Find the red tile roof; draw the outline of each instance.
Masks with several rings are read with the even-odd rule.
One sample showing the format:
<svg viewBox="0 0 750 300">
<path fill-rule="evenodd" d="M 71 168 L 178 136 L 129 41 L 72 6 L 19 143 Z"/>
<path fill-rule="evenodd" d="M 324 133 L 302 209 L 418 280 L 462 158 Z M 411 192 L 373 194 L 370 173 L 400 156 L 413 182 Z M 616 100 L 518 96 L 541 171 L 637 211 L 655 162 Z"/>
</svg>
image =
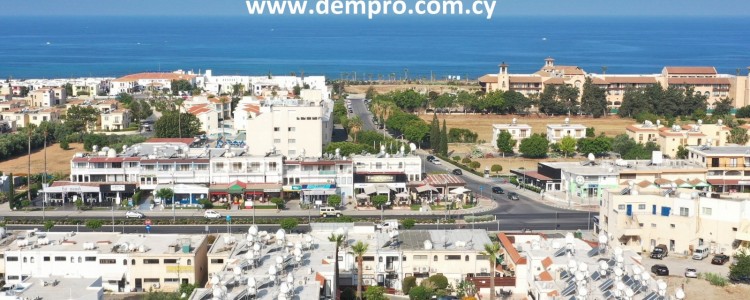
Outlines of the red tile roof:
<svg viewBox="0 0 750 300">
<path fill-rule="evenodd" d="M 562 78 L 551 78 L 545 81 L 544 80 L 544 84 L 549 85 L 560 85 L 565 84 L 565 80 Z"/>
<path fill-rule="evenodd" d="M 498 78 L 495 74 L 493 77 L 493 74 L 489 74 L 482 76 L 477 80 L 482 83 L 496 83 L 498 82 Z"/>
<path fill-rule="evenodd" d="M 506 234 L 501 232 L 502 233 L 498 233 L 498 237 L 503 248 L 504 248 L 507 255 L 510 260 L 516 264 L 526 264 L 526 258 L 521 256 L 517 250 L 509 239 Z"/>
<path fill-rule="evenodd" d="M 549 272 L 545 271 L 544 270 L 541 274 L 540 272 L 539 279 L 541 281 L 553 281 L 553 279 Z"/>
<path fill-rule="evenodd" d="M 551 266 L 553 262 L 551 258 L 550 257 L 546 257 L 543 261 L 542 259 L 542 264 L 545 270 L 546 269 L 550 267 L 548 266 Z"/>
<path fill-rule="evenodd" d="M 668 84 L 673 85 L 731 85 L 729 78 L 668 78 Z"/>
<path fill-rule="evenodd" d="M 713 67 L 707 66 L 668 66 L 664 68 L 668 74 L 717 74 L 717 70 Z"/>
</svg>

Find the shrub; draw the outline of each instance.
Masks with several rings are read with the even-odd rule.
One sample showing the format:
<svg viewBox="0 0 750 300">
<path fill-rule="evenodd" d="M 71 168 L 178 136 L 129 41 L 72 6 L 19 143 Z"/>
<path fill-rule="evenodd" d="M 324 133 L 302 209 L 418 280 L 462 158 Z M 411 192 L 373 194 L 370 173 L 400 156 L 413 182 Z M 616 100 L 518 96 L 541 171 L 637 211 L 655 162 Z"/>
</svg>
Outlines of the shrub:
<svg viewBox="0 0 750 300">
<path fill-rule="evenodd" d="M 470 163 L 470 167 L 474 169 L 476 169 L 480 168 L 481 164 L 481 163 L 477 161 L 473 161 Z"/>
<path fill-rule="evenodd" d="M 416 224 L 416 220 L 409 218 L 402 220 L 402 225 L 404 229 L 411 229 Z"/>
<path fill-rule="evenodd" d="M 277 209 L 284 209 L 285 207 L 285 203 L 283 199 L 281 198 L 275 197 L 270 199 L 270 202 L 274 204 L 279 208 Z"/>
<path fill-rule="evenodd" d="M 453 156 L 452 159 L 457 162 L 461 160 L 460 156 Z"/>
<path fill-rule="evenodd" d="M 727 279 L 724 277 L 718 274 L 714 273 L 705 273 L 704 275 L 705 279 L 711 283 L 713 285 L 722 287 L 727 285 Z"/>
<path fill-rule="evenodd" d="M 201 205 L 203 209 L 212 209 L 214 206 L 212 202 L 208 199 L 206 198 L 202 198 L 198 200 L 199 204 Z"/>
<path fill-rule="evenodd" d="M 467 157 L 464 158 L 460 161 L 465 164 L 467 164 L 471 163 L 471 159 Z"/>
<path fill-rule="evenodd" d="M 410 300 L 426 300 L 430 299 L 432 295 L 432 291 L 429 289 L 423 286 L 418 286 L 411 289 L 410 290 L 408 295 Z"/>
<path fill-rule="evenodd" d="M 280 227 L 286 231 L 288 231 L 288 232 L 292 230 L 298 226 L 298 222 L 297 219 L 293 218 L 285 218 L 280 221 Z"/>
<path fill-rule="evenodd" d="M 68 141 L 66 139 L 62 139 L 64 140 L 61 140 L 59 145 L 61 149 L 65 150 L 69 150 L 70 149 Z"/>
<path fill-rule="evenodd" d="M 428 281 L 429 280 L 439 289 L 443 289 L 447 288 L 448 284 L 448 280 L 444 275 L 440 274 L 436 274 L 429 277 Z"/>
<path fill-rule="evenodd" d="M 417 286 L 416 283 L 416 278 L 413 276 L 408 276 L 403 279 L 402 288 L 402 292 L 403 290 L 404 294 L 408 295 L 411 289 Z"/>
</svg>

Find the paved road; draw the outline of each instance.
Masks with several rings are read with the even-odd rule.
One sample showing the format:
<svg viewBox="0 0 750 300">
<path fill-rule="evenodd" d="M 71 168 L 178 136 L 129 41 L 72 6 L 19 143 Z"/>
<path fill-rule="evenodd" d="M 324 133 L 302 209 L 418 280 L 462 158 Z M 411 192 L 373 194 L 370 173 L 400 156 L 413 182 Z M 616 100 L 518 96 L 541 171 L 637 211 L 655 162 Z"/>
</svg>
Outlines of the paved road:
<svg viewBox="0 0 750 300">
<path fill-rule="evenodd" d="M 372 115 L 367 108 L 366 104 L 364 103 L 364 99 L 350 99 L 353 115 L 359 116 L 363 123 L 363 130 L 378 131 L 377 126 L 373 123 L 372 119 Z"/>
</svg>

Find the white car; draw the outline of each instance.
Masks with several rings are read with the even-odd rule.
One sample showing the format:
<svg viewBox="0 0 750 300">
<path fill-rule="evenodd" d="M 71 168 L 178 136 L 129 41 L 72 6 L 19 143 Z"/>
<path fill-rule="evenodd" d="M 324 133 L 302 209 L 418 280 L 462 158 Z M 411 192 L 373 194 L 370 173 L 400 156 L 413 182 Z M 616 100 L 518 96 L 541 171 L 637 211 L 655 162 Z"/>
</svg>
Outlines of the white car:
<svg viewBox="0 0 750 300">
<path fill-rule="evenodd" d="M 204 217 L 208 219 L 216 219 L 221 218 L 221 214 L 213 210 L 208 210 L 204 212 Z"/>
<path fill-rule="evenodd" d="M 439 159 L 433 159 L 431 162 L 436 165 L 441 165 L 441 163 Z"/>
<path fill-rule="evenodd" d="M 144 214 L 140 213 L 142 212 L 134 211 L 127 211 L 125 215 L 125 218 L 135 218 L 139 219 L 144 217 Z"/>
<path fill-rule="evenodd" d="M 685 273 L 685 277 L 688 278 L 696 278 L 698 277 L 698 273 L 696 269 L 694 268 L 686 268 Z"/>
</svg>

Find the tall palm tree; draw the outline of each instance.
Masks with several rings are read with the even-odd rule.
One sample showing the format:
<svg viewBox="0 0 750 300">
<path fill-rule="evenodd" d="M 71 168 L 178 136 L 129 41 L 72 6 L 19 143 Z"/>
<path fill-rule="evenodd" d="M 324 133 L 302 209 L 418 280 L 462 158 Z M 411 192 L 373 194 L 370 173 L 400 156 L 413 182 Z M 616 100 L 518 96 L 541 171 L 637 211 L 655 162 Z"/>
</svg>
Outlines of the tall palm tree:
<svg viewBox="0 0 750 300">
<path fill-rule="evenodd" d="M 176 106 L 176 110 L 178 115 L 178 137 L 181 138 L 182 138 L 181 122 L 181 108 L 183 108 L 184 99 L 180 97 L 173 101 Z"/>
<path fill-rule="evenodd" d="M 489 300 L 495 300 L 495 278 L 497 257 L 501 252 L 499 243 L 489 243 L 484 245 L 484 250 L 481 255 L 487 255 L 490 265 L 490 272 L 491 276 L 490 285 L 490 296 Z"/>
<path fill-rule="evenodd" d="M 363 273 L 363 255 L 367 252 L 369 244 L 358 241 L 352 247 L 352 251 L 357 258 L 357 262 L 358 264 L 357 268 L 358 272 L 357 295 L 357 299 L 362 299 Z"/>
<path fill-rule="evenodd" d="M 359 116 L 356 116 L 349 120 L 350 130 L 351 133 L 355 143 L 357 142 L 357 137 L 356 133 L 360 131 L 363 125 L 363 122 Z"/>
<path fill-rule="evenodd" d="M 336 234 L 332 233 L 327 240 L 336 244 L 334 259 L 334 277 L 333 296 L 334 300 L 339 300 L 338 293 L 338 279 L 339 273 L 338 256 L 340 247 L 344 244 L 345 238 L 343 234 Z"/>
</svg>

